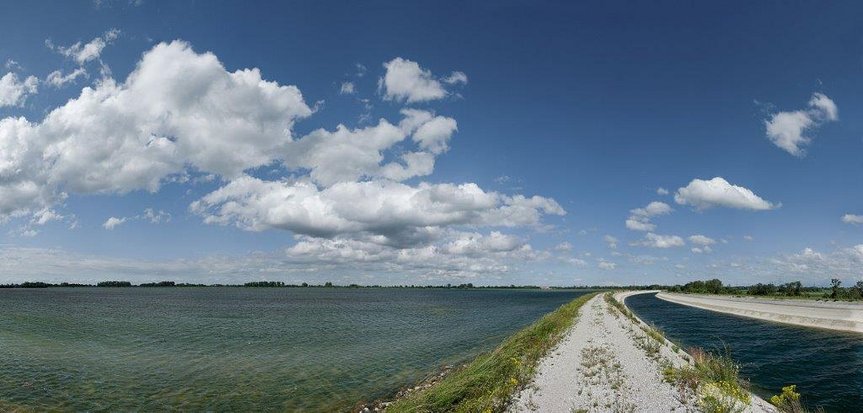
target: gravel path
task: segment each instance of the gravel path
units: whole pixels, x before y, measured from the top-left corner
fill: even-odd
[[[558,346],[540,363],[533,383],[519,393],[510,408],[512,412],[697,412],[698,408],[671,384],[662,380],[660,363],[670,363],[676,366],[684,365],[687,361],[673,349],[673,345],[666,341],[663,346],[653,338],[647,336],[640,326],[622,315],[607,303],[601,293],[585,304],[574,326]],[[753,412],[762,409],[748,409]]]

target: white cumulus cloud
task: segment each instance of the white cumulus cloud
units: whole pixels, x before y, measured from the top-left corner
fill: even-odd
[[[826,122],[838,120],[838,109],[835,103],[824,94],[815,92],[810,100],[807,109],[787,112],[778,112],[772,115],[765,122],[767,136],[773,144],[791,154],[800,157],[805,156],[804,146],[808,145],[812,139],[806,133]]]
[[[657,227],[651,222],[651,218],[656,216],[665,215],[670,213],[674,210],[667,204],[659,201],[654,201],[642,208],[637,208],[630,211],[630,215],[625,222],[626,227],[631,230],[640,231],[652,231]]]
[[[690,242],[697,245],[706,246],[712,245],[717,242],[713,239],[708,237],[700,234],[696,234],[691,236],[688,238]]]
[[[46,41],[46,45],[53,50],[55,50],[61,54],[76,61],[80,66],[87,62],[99,59],[104,48],[118,38],[120,34],[119,29],[110,29],[101,36],[97,37],[86,43],[79,42],[67,47],[59,46],[55,46],[50,40]]]
[[[430,70],[424,69],[416,62],[397,57],[383,64],[387,72],[379,81],[379,86],[385,99],[410,103],[422,102],[441,99],[450,94],[442,83],[450,84],[467,83],[467,76],[461,72],[453,72],[450,76],[440,80],[434,77]]]
[[[690,205],[697,209],[702,210],[714,207],[723,207],[754,210],[769,210],[781,206],[765,200],[758,196],[752,191],[744,187],[731,184],[721,176],[708,180],[694,179],[685,187],[679,188],[675,195],[675,202],[681,205]]]
[[[37,121],[15,116],[0,119],[0,220],[29,215],[38,220],[39,211],[49,211],[72,194],[121,194],[141,190],[157,192],[165,182],[218,182],[221,186],[189,205],[206,223],[228,225],[254,231],[277,229],[291,231],[298,241],[288,251],[292,262],[311,265],[330,265],[324,257],[356,257],[371,263],[378,257],[395,257],[405,271],[417,268],[437,274],[479,274],[505,272],[510,264],[496,260],[539,259],[549,255],[500,229],[521,227],[546,228],[544,217],[566,215],[564,209],[552,198],[486,191],[474,183],[405,183],[408,179],[432,175],[437,157],[447,152],[458,126],[455,119],[426,110],[402,109],[398,123],[383,119],[370,126],[323,128],[295,137],[294,124],[314,114],[298,88],[265,79],[257,68],[228,71],[213,53],[194,51],[187,42],[160,43],[145,52],[129,76],[121,82],[107,75]],[[467,77],[457,73],[440,81],[414,62],[396,59],[386,64],[387,72],[381,84],[390,100],[416,102],[442,97],[434,89],[442,84],[465,83]],[[141,215],[108,218],[102,225],[107,230],[132,221],[168,222],[171,214],[148,207]],[[55,49],[82,63],[97,59],[104,45],[97,42]],[[405,83],[405,70],[419,78]],[[57,84],[66,83],[61,72],[54,77]],[[107,35],[100,38],[107,45],[116,35]],[[261,167],[270,168],[271,175],[262,174]]]
[[[64,75],[60,70],[56,70],[52,72],[46,77],[45,82],[56,88],[64,87],[63,86],[70,83],[74,83],[79,77],[87,77],[87,72],[84,68],[80,67]]]
[[[112,230],[119,226],[127,221],[127,218],[124,217],[120,218],[114,217],[110,217],[104,222],[102,226],[106,229],[108,230]]]
[[[426,242],[441,228],[453,225],[470,225],[512,227],[538,224],[544,214],[563,215],[564,211],[554,200],[541,197],[508,196],[486,191],[471,183],[459,185],[422,183],[416,186],[389,181],[343,182],[322,189],[308,181],[290,181],[270,182],[246,176],[236,179],[192,204],[192,211],[202,216],[207,223],[226,224],[232,223],[243,229],[258,231],[273,228],[287,229],[295,233],[328,238],[348,234],[358,235],[369,234],[379,237],[382,243],[399,246]]]
[[[685,241],[680,236],[674,235],[661,235],[650,232],[646,234],[644,239],[634,242],[633,245],[664,249],[668,248],[685,246]]]
[[[38,79],[34,76],[29,76],[21,80],[16,73],[9,72],[0,78],[0,108],[7,106],[22,106],[29,95],[36,94],[38,90]]]
[[[845,214],[841,219],[843,223],[850,224],[858,224],[863,225],[863,215],[847,214]]]
[[[238,176],[243,170],[267,164],[280,157],[292,140],[291,129],[295,121],[312,114],[297,88],[263,80],[257,68],[228,72],[212,53],[195,53],[187,42],[176,41],[157,45],[146,53],[125,82],[119,83],[109,78],[82,90],[80,96],[49,112],[42,122],[34,123],[22,118],[3,118],[0,123],[0,192],[10,194],[0,198],[0,215],[42,207],[70,192],[85,193],[122,193],[141,189],[156,191],[167,176],[183,172],[187,167],[228,177]]]

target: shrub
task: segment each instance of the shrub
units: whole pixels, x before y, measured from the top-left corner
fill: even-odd
[[[692,360],[692,364],[679,368],[667,367],[662,371],[666,380],[678,385],[682,392],[690,392],[696,395],[703,411],[712,412],[733,412],[742,411],[751,401],[751,396],[748,390],[748,383],[739,377],[739,367],[730,356],[727,348],[724,354],[712,354],[696,347],[689,350]]]
[[[771,397],[769,402],[778,408],[781,412],[794,413],[802,413],[806,412],[800,401],[800,393],[796,393],[796,385],[790,385],[782,388],[782,393]]]

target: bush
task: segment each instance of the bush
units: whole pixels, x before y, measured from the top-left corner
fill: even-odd
[[[796,385],[790,385],[782,388],[782,393],[778,395],[775,395],[770,398],[770,403],[777,407],[778,410],[782,412],[793,413],[802,413],[806,412],[800,401],[800,393],[796,393]]]

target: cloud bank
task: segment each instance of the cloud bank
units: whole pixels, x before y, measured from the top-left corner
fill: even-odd
[[[500,231],[504,229],[544,227],[545,216],[562,216],[567,212],[552,198],[486,191],[474,183],[416,182],[433,174],[436,159],[446,153],[458,128],[456,120],[427,109],[403,108],[397,121],[380,119],[372,126],[320,128],[298,137],[294,131],[295,124],[315,114],[297,87],[265,79],[257,68],[228,71],[212,52],[196,52],[189,43],[179,40],[160,44],[145,52],[125,81],[117,81],[107,74],[64,104],[49,111],[40,122],[21,117],[0,118],[0,219],[39,214],[78,194],[124,194],[134,191],[158,192],[167,181],[195,182],[189,176],[213,176],[221,186],[190,204],[189,209],[207,224],[232,225],[249,231],[284,230],[296,236],[294,245],[286,249],[284,259],[321,264],[352,257],[365,262],[395,262],[410,268],[426,268],[440,274],[498,272],[509,267],[493,260],[542,258],[521,238]],[[413,61],[397,58],[385,63],[381,86],[384,99],[405,103],[429,102],[449,96],[448,87],[467,84],[467,75],[459,71],[439,79]],[[99,60],[103,49],[118,37],[114,30],[87,43],[49,47],[80,64]],[[110,231],[132,220],[156,223],[171,219],[167,213],[150,209],[135,217],[109,217],[101,226]],[[86,73],[51,74],[49,83],[59,87]],[[20,105],[27,91],[8,100]],[[8,82],[18,88],[22,84],[13,73]],[[340,93],[354,93],[352,86],[342,85]]]

